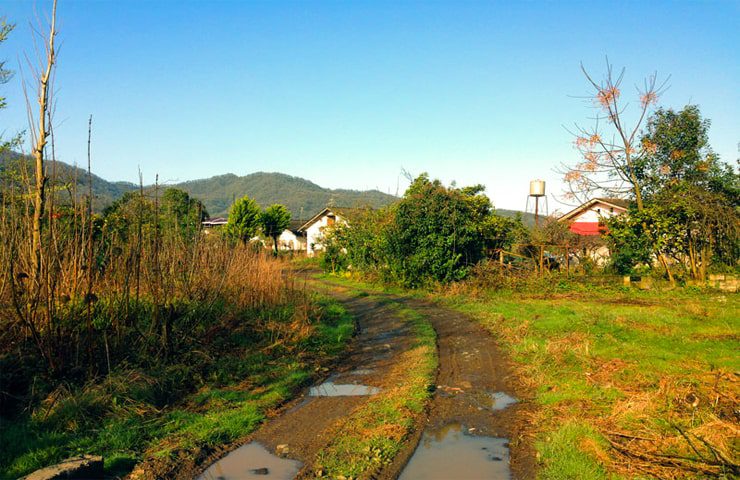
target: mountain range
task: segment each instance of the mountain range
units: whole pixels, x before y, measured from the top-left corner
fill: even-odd
[[[332,189],[324,188],[308,180],[280,173],[257,172],[243,176],[228,174],[163,186],[182,189],[203,202],[211,217],[227,217],[229,209],[234,200],[247,195],[263,207],[277,203],[285,205],[290,211],[293,218],[297,220],[308,219],[328,205],[348,207],[364,206],[378,208],[398,201],[397,197],[375,190],[360,191],[345,189]],[[138,189],[138,185],[128,182],[110,182],[92,173],[91,180],[94,199],[93,207],[96,211],[100,211],[126,192]],[[54,170],[57,178],[68,184],[73,192],[75,183],[78,196],[87,193],[87,170],[57,161],[48,165],[49,171]],[[530,225],[534,223],[532,214],[511,210],[497,209],[496,213],[503,216],[512,217],[521,214],[525,224]],[[24,157],[16,154],[0,155],[0,172],[7,167],[9,161],[18,161]]]

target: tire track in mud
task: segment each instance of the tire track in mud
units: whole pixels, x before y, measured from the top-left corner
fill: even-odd
[[[388,388],[386,375],[399,360],[399,354],[412,344],[412,334],[407,323],[396,316],[391,299],[380,299],[369,297],[351,297],[346,293],[346,289],[322,284],[322,293],[330,295],[339,300],[356,321],[357,331],[347,355],[332,371],[327,380],[337,385],[355,385],[381,389]],[[268,450],[255,453],[263,463],[273,460],[269,458],[268,452],[278,453],[283,457],[302,462],[296,478],[312,478],[314,473],[310,470],[317,454],[333,439],[333,426],[369,399],[367,395],[319,396],[309,395],[314,388],[307,390],[299,397],[286,404],[277,415],[267,421],[247,439],[246,446],[255,441]],[[265,477],[263,466],[254,462],[255,450],[236,449],[210,466],[197,478],[212,479],[260,478],[280,478],[273,475]],[[287,472],[285,478],[293,478],[296,474]],[[235,458],[244,452],[244,458]],[[328,391],[334,387],[322,387]],[[332,289],[323,292],[324,287]]]
[[[349,297],[347,288],[324,282],[318,282],[321,292],[338,299],[357,322],[358,331],[347,356],[331,373],[329,379],[341,384],[355,383],[382,389],[386,387],[385,375],[398,361],[399,355],[413,340],[406,324],[395,315],[391,304],[398,303],[415,310],[425,316],[436,330],[439,361],[435,392],[425,414],[416,419],[414,431],[399,454],[375,478],[379,479],[416,478],[419,464],[433,472],[441,467],[456,469],[453,477],[428,476],[432,478],[479,479],[534,478],[536,463],[531,442],[522,435],[528,414],[534,406],[527,402],[508,403],[518,394],[525,399],[509,362],[499,348],[490,332],[473,319],[431,302],[384,293],[361,297]],[[368,400],[368,396],[311,397],[306,390],[302,396],[288,403],[276,417],[270,419],[248,439],[264,446],[271,453],[282,449],[283,456],[301,462],[300,471],[284,478],[313,478],[312,468],[317,453],[331,441],[335,425]],[[214,474],[200,478],[247,478]],[[481,453],[489,464],[479,468]],[[432,444],[432,456],[421,455]],[[451,446],[443,442],[454,439]],[[415,452],[423,458],[416,461]],[[254,478],[279,478],[259,476]]]
[[[427,317],[437,333],[439,364],[436,390],[429,407],[424,432],[416,432],[417,448],[408,447],[389,467],[387,475],[404,479],[424,474],[424,478],[489,479],[527,479],[536,477],[536,464],[535,453],[530,440],[522,433],[528,430],[528,416],[534,407],[529,401],[517,401],[516,396],[525,400],[527,396],[514,375],[512,366],[489,331],[468,316],[428,301],[400,297],[398,301]],[[446,477],[441,472],[454,472],[454,476]]]

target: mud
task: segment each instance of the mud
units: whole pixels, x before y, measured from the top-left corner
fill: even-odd
[[[398,360],[400,352],[412,345],[407,325],[395,316],[392,304],[402,303],[427,317],[437,332],[438,340],[439,367],[434,394],[427,411],[416,418],[414,432],[396,457],[375,477],[379,480],[402,478],[464,478],[523,479],[534,478],[536,465],[531,438],[524,433],[531,430],[528,420],[533,407],[509,363],[498,347],[495,338],[477,322],[464,315],[426,301],[389,295],[349,297],[343,288],[321,284],[322,292],[338,298],[358,322],[358,333],[347,356],[323,383],[319,383],[279,411],[248,439],[264,445],[268,452],[275,452],[278,445],[287,446],[282,455],[304,464],[296,478],[314,477],[310,469],[317,453],[332,440],[332,426],[368,400],[373,393],[391,386],[394,379],[387,374]],[[349,395],[309,395],[336,389]],[[442,472],[442,466],[450,466],[449,474],[435,476],[430,472]]]
[[[499,348],[494,337],[477,322],[464,315],[426,301],[415,299],[398,299],[427,317],[437,332],[438,338],[439,367],[435,394],[430,405],[424,433],[424,439],[457,425],[464,425],[472,436],[499,440],[510,445],[510,462],[504,462],[497,466],[498,476],[483,475],[484,478],[503,479],[511,478],[522,479],[535,478],[536,461],[531,439],[524,434],[530,430],[528,420],[533,404],[526,400],[529,395],[514,376],[512,366]],[[455,466],[455,475],[447,478],[464,479],[482,477],[463,461],[456,461],[465,457],[455,447],[450,450],[437,452]],[[401,475],[415,450],[414,438],[383,473],[383,478],[395,478]],[[416,441],[423,445],[422,435],[417,432]],[[420,458],[430,458],[425,455]]]
[[[392,385],[388,373],[399,359],[399,354],[412,345],[410,332],[406,323],[396,316],[391,302],[380,302],[369,297],[350,297],[337,288],[325,292],[338,298],[357,321],[357,333],[350,347],[350,352],[338,365],[324,382],[318,383],[287,404],[251,436],[247,440],[264,445],[267,453],[276,452],[278,446],[283,447],[283,456],[299,462],[304,465],[292,478],[314,477],[310,469],[317,453],[333,439],[333,426],[341,419],[366,402],[374,394]],[[252,461],[248,455],[237,455],[237,467],[243,472]],[[210,466],[208,471],[215,471],[222,462],[232,461],[235,451]],[[255,478],[274,478],[263,475]]]

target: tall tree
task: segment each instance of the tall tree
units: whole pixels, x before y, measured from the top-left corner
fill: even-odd
[[[229,214],[226,230],[227,234],[245,244],[256,235],[260,225],[261,210],[258,204],[246,195],[234,203]]]
[[[702,118],[699,107],[695,105],[688,105],[679,111],[660,108],[650,118],[641,142],[646,152],[637,162],[637,177],[643,185],[645,197],[649,198],[682,183],[713,192],[728,195],[728,199],[736,203],[740,194],[737,175],[731,166],[721,161],[718,155],[713,152],[708,142],[708,131],[711,124],[710,120]]]
[[[45,187],[48,179],[45,172],[46,146],[49,139],[51,126],[51,89],[52,74],[56,63],[55,38],[57,33],[56,28],[56,0],[53,1],[50,30],[45,46],[46,50],[45,64],[39,66],[38,87],[38,127],[31,126],[31,134],[34,146],[32,150],[35,161],[35,184],[32,232],[32,249],[34,273],[37,282],[40,275],[41,259],[41,243],[42,217],[44,212],[46,197]]]
[[[278,253],[278,238],[289,226],[291,217],[290,213],[284,205],[274,204],[269,207],[261,214],[260,221],[263,233],[273,240],[274,252],[276,256]]]

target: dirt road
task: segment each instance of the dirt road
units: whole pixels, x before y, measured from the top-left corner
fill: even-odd
[[[512,403],[516,384],[510,376],[510,369],[489,333],[478,324],[460,314],[423,301],[386,294],[369,296],[351,296],[346,288],[321,283],[314,286],[338,299],[357,320],[358,333],[351,346],[351,353],[330,373],[327,382],[307,390],[304,395],[290,403],[274,418],[267,421],[249,440],[253,442],[233,452],[208,468],[200,478],[208,479],[257,478],[310,478],[315,475],[311,469],[315,455],[332,440],[332,426],[370,398],[369,394],[389,386],[387,373],[397,364],[401,352],[410,345],[411,335],[405,322],[398,318],[392,304],[401,302],[426,316],[438,334],[439,362],[436,390],[426,414],[417,418],[417,429],[391,464],[380,472],[379,478],[418,478],[425,471],[438,472],[438,479],[447,477],[443,472],[455,472],[454,478],[530,478],[534,476],[534,463],[530,448],[516,435],[528,404],[522,402]],[[292,460],[273,457],[271,451]]]

